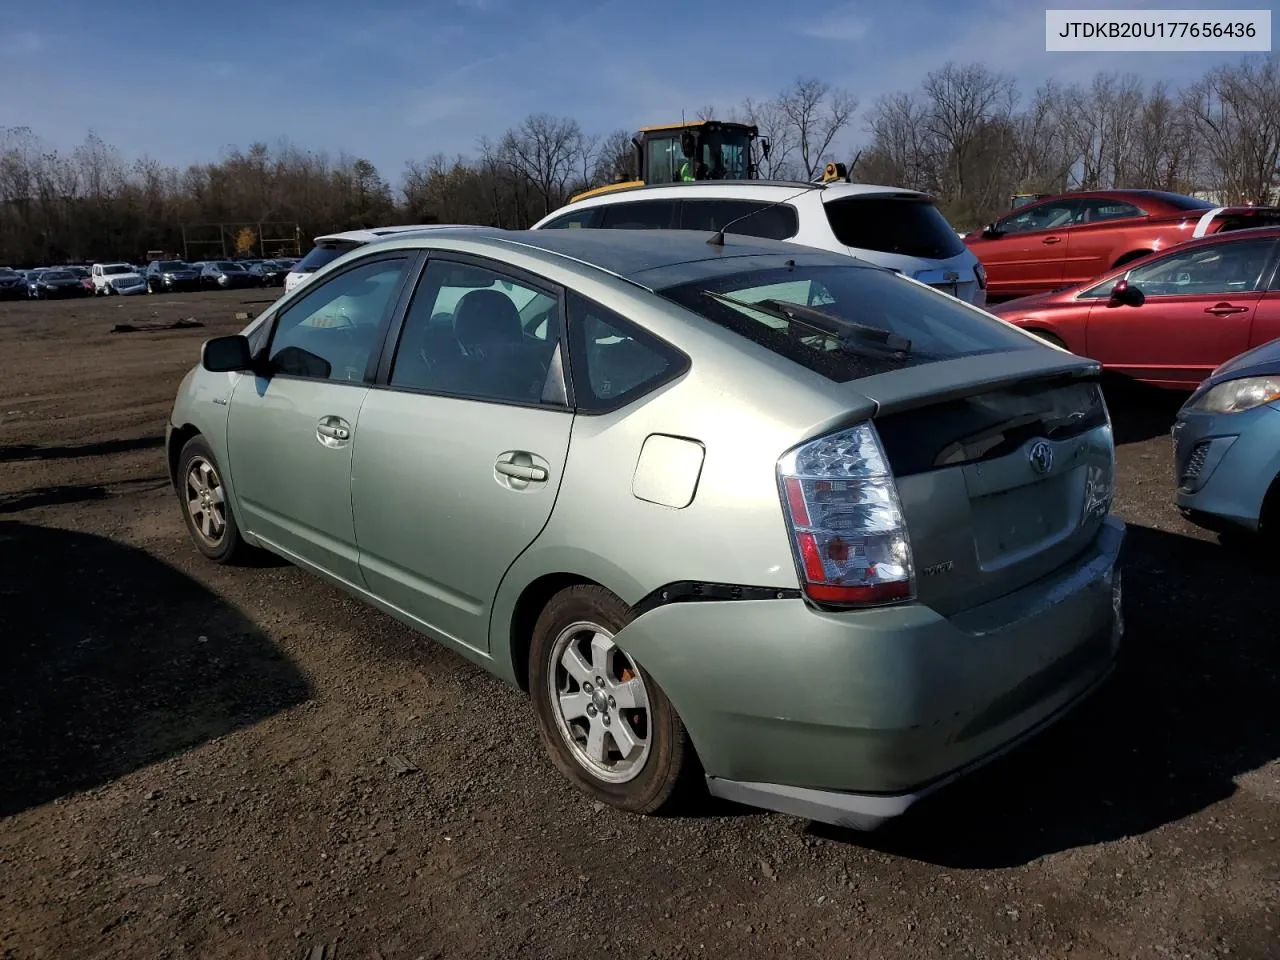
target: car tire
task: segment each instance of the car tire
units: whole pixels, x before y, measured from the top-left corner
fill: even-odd
[[[596,585],[573,585],[554,596],[537,619],[530,647],[530,686],[541,739],[555,766],[582,792],[615,808],[648,815],[663,810],[696,761],[687,733],[675,709],[652,677],[611,640],[634,617],[629,607],[615,595]],[[572,672],[566,662],[577,664]]]
[[[207,558],[221,564],[235,563],[247,552],[247,545],[241,536],[230,504],[226,499],[219,466],[211,448],[202,436],[197,435],[185,443],[179,455],[175,486],[183,516],[194,545]]]

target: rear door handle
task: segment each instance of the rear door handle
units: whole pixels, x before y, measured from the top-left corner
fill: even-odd
[[[1218,316],[1222,316],[1242,313],[1248,311],[1248,307],[1237,306],[1223,302],[1210,307],[1206,308],[1204,312]]]
[[[1061,242],[1061,238],[1056,236],[1051,236],[1043,239],[1042,242],[1044,244],[1056,244]]]
[[[541,466],[530,464],[517,463],[506,461],[496,461],[495,470],[501,475],[528,482],[546,482],[548,475],[547,470]]]

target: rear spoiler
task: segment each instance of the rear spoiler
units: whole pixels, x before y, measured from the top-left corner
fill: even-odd
[[[1198,221],[1193,231],[1192,239],[1198,238],[1235,229],[1280,225],[1280,207],[1239,205],[1219,207],[1208,210]]]

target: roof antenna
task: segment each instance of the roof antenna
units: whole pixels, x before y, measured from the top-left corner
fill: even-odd
[[[794,194],[768,204],[731,220],[715,232],[707,241],[708,245],[723,247],[725,243],[725,232],[731,227],[744,220],[778,206],[787,203],[808,192],[825,188],[826,184],[819,182],[807,186],[803,189]]]

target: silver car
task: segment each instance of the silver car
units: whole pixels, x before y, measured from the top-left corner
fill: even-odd
[[[914,280],[834,254],[777,242],[690,232],[441,230],[400,235],[349,251],[271,307],[240,335],[211,339],[179,390],[167,436],[171,474],[194,545],[215,562],[261,547],[294,561],[530,693],[546,750],[558,768],[588,795],[632,812],[663,809],[684,777],[699,776],[720,797],[866,829],[1054,721],[1109,674],[1121,631],[1118,553],[1124,527],[1110,516],[1115,461],[1110,422],[1098,384],[1099,368]]]

